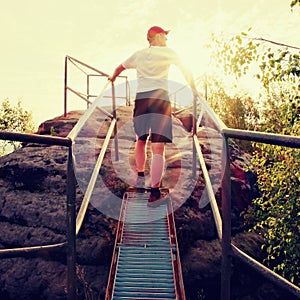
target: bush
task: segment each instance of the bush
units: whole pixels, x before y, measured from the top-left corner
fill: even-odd
[[[2,103],[0,109],[0,131],[5,131],[21,133],[32,133],[34,129],[34,124],[32,118],[32,113],[26,110],[21,107],[21,101],[18,101],[15,107],[11,105],[8,99],[5,99]],[[4,141],[0,140],[0,155],[3,155],[13,151],[20,147],[20,143],[13,141]]]
[[[256,145],[260,151],[253,156],[253,162],[258,178],[257,184],[262,196],[254,200],[253,206],[247,213],[246,218],[247,222],[254,224],[253,229],[264,237],[265,241],[263,247],[266,251],[265,263],[276,272],[292,282],[299,285],[300,267],[299,269],[300,249],[299,239],[300,237],[300,223],[299,219],[300,215],[300,149],[288,149],[280,146],[262,145]]]

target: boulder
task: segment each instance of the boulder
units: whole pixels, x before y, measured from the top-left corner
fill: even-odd
[[[20,149],[6,156],[0,157],[0,249],[6,249],[60,243],[66,241],[66,192],[67,148],[60,146],[49,146],[33,144],[26,144]],[[199,169],[196,181],[187,188],[190,192],[184,203],[179,203],[174,214],[187,299],[219,299],[221,248],[217,235],[211,210],[208,201],[203,195],[205,185],[201,171]],[[67,299],[67,277],[66,254],[64,250],[57,250],[16,257],[0,258],[0,298],[8,300],[47,299]],[[117,225],[117,220],[103,213],[93,205],[89,205],[81,230],[76,241],[77,251],[76,273],[77,275],[78,299],[104,299]],[[262,242],[260,236],[246,232],[240,217],[240,212],[250,204],[253,197],[253,175],[245,172],[250,157],[235,146],[232,149],[232,160],[231,164],[234,202],[233,216],[234,240],[247,253],[258,259],[263,255],[260,249]],[[257,280],[258,275],[233,260],[232,288],[235,299],[262,299],[256,293],[264,293],[267,300],[270,294],[275,300],[280,298],[273,297],[274,287],[264,279]],[[220,153],[221,149],[218,135],[214,129],[201,127],[198,136],[215,189],[218,202],[220,204],[219,185],[222,173]],[[54,134],[58,136],[66,137],[83,113],[82,111],[75,111],[44,122],[39,127],[37,134]],[[121,199],[127,185],[117,174],[112,163],[112,151],[108,148],[101,171],[105,184],[116,197]],[[178,178],[189,179],[180,176],[185,157],[179,153],[178,147],[169,146],[166,157],[169,164],[164,179],[165,184],[176,182]],[[100,149],[110,122],[110,117],[103,117],[103,127],[86,129],[83,146],[89,148],[89,139],[96,135],[98,145],[96,149]],[[117,110],[118,128],[129,122],[132,115],[132,107],[122,107]],[[83,192],[78,184],[76,191],[76,206],[78,211],[83,198]],[[84,160],[93,165],[99,150],[92,153],[86,153]],[[129,165],[134,169],[134,154],[130,149]],[[183,120],[187,127],[187,135],[190,129],[189,120]],[[185,172],[189,172],[192,165],[188,161]],[[104,192],[98,188],[97,195],[105,196]],[[180,141],[188,144],[189,137]],[[181,191],[174,191],[174,196],[180,194]],[[127,138],[125,133],[121,138]]]

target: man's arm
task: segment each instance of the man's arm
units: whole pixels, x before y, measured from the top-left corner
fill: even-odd
[[[182,65],[178,68],[180,68],[185,79],[187,83],[188,83],[192,90],[194,95],[198,95],[198,94],[195,83],[193,76],[190,70],[189,70],[183,66]]]
[[[108,77],[108,81],[109,80],[113,82],[115,81],[116,77],[120,75],[126,68],[122,65],[122,64],[118,66],[114,71],[113,75]]]
[[[173,52],[173,62],[180,70],[186,81],[191,88],[193,92],[194,95],[197,95],[197,91],[194,79],[191,71],[185,67],[181,60],[177,54],[177,53],[172,50]]]

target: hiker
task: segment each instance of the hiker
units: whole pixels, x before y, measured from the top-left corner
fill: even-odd
[[[177,54],[170,48],[166,46],[167,36],[169,31],[165,30],[158,26],[152,26],[147,33],[147,39],[150,47],[137,51],[115,69],[113,75],[108,78],[110,81],[114,82],[117,76],[126,69],[136,69],[137,77],[137,89],[133,117],[134,128],[138,138],[135,148],[135,152],[137,173],[137,178],[136,187],[143,187],[145,183],[145,170],[147,142],[150,133],[152,157],[150,170],[151,180],[151,187],[148,202],[148,206],[154,206],[165,197],[160,192],[161,181],[164,169],[165,155],[165,143],[172,143],[172,130],[171,105],[168,94],[168,73],[170,65],[176,65],[182,72],[187,82],[195,93],[197,93],[192,75],[182,64]]]

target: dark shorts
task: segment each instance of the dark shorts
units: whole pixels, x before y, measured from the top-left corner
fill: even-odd
[[[134,113],[133,117],[134,128],[135,132],[140,140],[146,141],[149,136],[152,142],[172,143],[172,126],[171,109],[171,105],[170,101],[154,98],[141,98],[137,97],[135,101]]]

